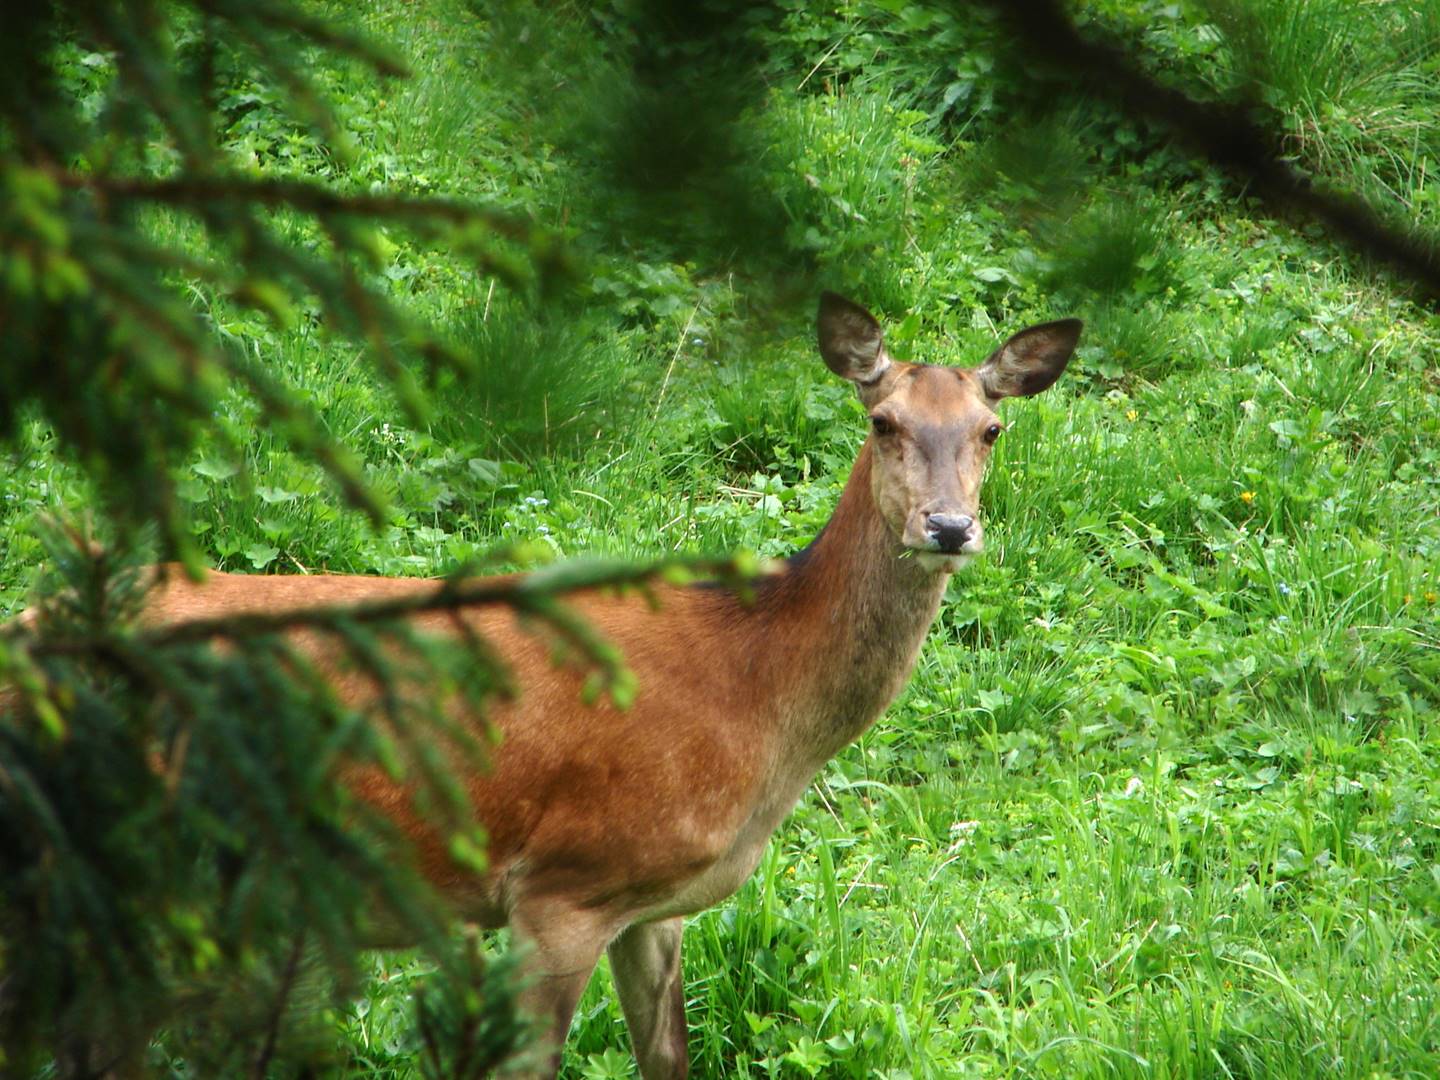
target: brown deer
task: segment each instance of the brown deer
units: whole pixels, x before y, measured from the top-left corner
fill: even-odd
[[[520,694],[490,714],[503,735],[490,771],[467,781],[477,817],[489,833],[488,871],[478,876],[451,863],[440,840],[411,815],[407,791],[376,773],[355,778],[361,795],[394,815],[414,836],[426,873],[463,917],[490,928],[508,924],[528,949],[529,982],[521,1003],[550,1030],[553,1075],[574,1008],[602,951],[608,950],[616,987],[644,1080],[685,1077],[689,1065],[681,967],[682,919],[732,895],[753,871],[769,838],[825,762],[865,731],[904,686],[951,575],[983,548],[978,492],[991,448],[1003,429],[994,409],[1003,397],[1035,395],[1057,381],[1072,355],[1082,326],[1076,319],[1051,322],[1019,331],[975,369],[895,362],[886,352],[877,320],[855,303],[825,292],[818,313],[819,351],[832,372],[854,383],[872,425],[832,519],[809,546],[757,582],[751,602],[715,586],[661,586],[655,608],[638,597],[598,591],[571,596],[577,611],[621,650],[639,685],[630,708],[581,703],[581,673],[554,664],[547,646],[504,609],[471,609],[463,616],[494,643],[509,665]],[[147,618],[166,623],[199,616],[373,600],[437,588],[432,581],[335,576],[257,577],[216,573],[197,586],[172,575],[157,591]],[[425,616],[416,620],[443,632],[449,617]]]

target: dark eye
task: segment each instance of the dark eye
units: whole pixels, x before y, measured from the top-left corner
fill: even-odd
[[[886,417],[879,415],[872,415],[870,418],[873,430],[877,436],[885,436],[893,433],[895,428],[892,422]]]
[[[997,423],[987,428],[983,436],[984,440],[987,444],[992,444],[996,441],[1003,430],[1002,426]]]

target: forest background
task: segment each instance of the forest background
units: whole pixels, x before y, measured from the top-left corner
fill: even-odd
[[[1361,245],[1165,122],[1032,46],[987,4],[704,5],[678,20],[661,5],[486,5],[382,0],[301,8],[340,30],[288,26],[298,64],[279,68],[212,31],[218,2],[162,26],[176,58],[210,64],[213,158],[269,196],[253,236],[182,185],[126,218],[134,250],[44,232],[74,193],[42,168],[5,169],[7,376],[0,538],[0,616],[20,612],[51,566],[72,585],[110,580],[117,564],[168,554],[229,571],[430,575],[575,557],[795,551],[826,521],[865,430],[862,409],[816,358],[811,320],[818,289],[838,289],[880,314],[900,358],[971,364],[1025,323],[1075,314],[1088,325],[1076,362],[1053,393],[1012,407],[984,489],[989,553],[955,580],[910,688],[874,730],[827,768],[736,899],[691,921],[686,958],[692,1056],[699,1076],[1430,1077],[1440,1071],[1440,571],[1440,335],[1422,275],[1391,276]],[[203,1060],[260,1076],[316,1060],[353,1077],[457,1074],[453,1055],[514,1033],[463,1002],[415,1011],[414,998],[456,965],[488,987],[466,950],[355,956],[346,921],[366,900],[341,882],[374,866],[382,831],[343,841],[344,808],[325,803],[302,835],[272,806],[246,816],[209,803],[186,844],[154,841],[157,819],[190,797],[184,770],[333,754],[345,720],[278,691],[299,731],[260,745],[196,741],[167,788],[146,762],[147,738],[175,750],[175,719],[101,707],[115,679],[143,698],[137,650],[79,677],[73,655],[20,642],[0,649],[6,677],[40,707],[0,738],[6,854],[1,964],[13,985],[44,990],[0,1010],[13,1061],[66,1071],[66,1023],[119,1023],[118,988],[206,985],[206,1002],[247,991],[257,1016],[163,1011],[148,1065],[163,1074]],[[1278,159],[1427,248],[1440,199],[1440,4],[1331,0],[1097,1],[1068,9],[1085,35],[1121,46],[1143,74],[1270,132]],[[135,109],[101,17],[50,40],[44,53],[81,123]],[[219,357],[192,387],[102,361],[169,324],[140,319],[149,304],[178,303]],[[76,168],[132,187],[196,174],[185,129],[139,119],[126,151]],[[567,1052],[568,1076],[634,1075],[604,968],[582,1003]],[[186,652],[155,677],[210,685],[217,702],[278,661],[268,638],[226,660]],[[186,251],[88,338],[32,315],[124,292],[126,266]],[[296,975],[302,942],[245,896],[304,910],[335,961],[329,977]],[[289,251],[347,268],[330,279],[212,273],[230,243],[247,271]],[[421,201],[484,208],[439,229]],[[66,631],[102,623],[99,585]],[[179,901],[161,886],[191,874],[197,857],[209,868]],[[256,851],[300,870],[267,874]],[[358,654],[375,641],[345,625]]]

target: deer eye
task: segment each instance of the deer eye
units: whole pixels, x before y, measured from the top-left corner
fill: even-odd
[[[992,444],[996,441],[1004,429],[999,423],[991,425],[984,433],[983,438],[987,445]]]
[[[891,434],[896,430],[894,425],[887,417],[880,415],[872,415],[870,418],[873,430],[877,436],[886,436]]]

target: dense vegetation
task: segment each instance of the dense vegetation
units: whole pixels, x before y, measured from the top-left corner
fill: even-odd
[[[1076,364],[1051,394],[1011,405],[985,490],[989,554],[956,578],[910,689],[876,728],[828,768],[735,901],[692,920],[685,962],[698,1076],[1428,1077],[1440,1072],[1440,437],[1439,326],[1405,290],[1301,220],[1278,221],[1244,189],[1081,88],[1032,83],[999,26],[963,8],[858,0],[833,11],[791,0],[691,32],[617,4],[534,12],[387,1],[329,12],[394,45],[414,73],[386,81],[363,62],[316,50],[311,74],[337,106],[352,151],[342,159],[280,106],[283,88],[238,67],[215,104],[222,146],[257,176],[475,200],[547,228],[567,246],[572,283],[478,276],[471,261],[394,229],[375,234],[370,285],[432,326],[476,369],[444,366],[424,420],[303,295],[278,320],[198,281],[189,293],[227,347],[299,389],[387,508],[381,526],[338,496],[331,469],[269,421],[253,390],[227,389],[174,484],[188,530],[212,567],[261,573],[439,574],[495,549],[557,555],[796,550],[823,525],[865,430],[860,408],[815,356],[810,320],[819,287],[841,290],[881,314],[900,358],[971,364],[1021,324],[1075,314],[1088,324]],[[1166,82],[1221,96],[1249,93],[1299,165],[1400,220],[1428,226],[1440,210],[1440,4],[1281,0],[1206,5],[1107,0],[1076,6],[1083,24],[1130,42]],[[45,557],[36,521],[108,501],[58,445],[53,421],[29,415],[4,458],[0,615],[19,611]],[[421,1067],[409,1002],[431,961],[384,955],[333,1027],[350,1076],[409,1076]],[[567,1055],[571,1075],[597,1079],[634,1073],[603,967],[581,1006]],[[104,52],[66,47],[68,92],[100,101],[113,63]],[[195,223],[158,211],[145,224],[159,243],[186,243]]]

